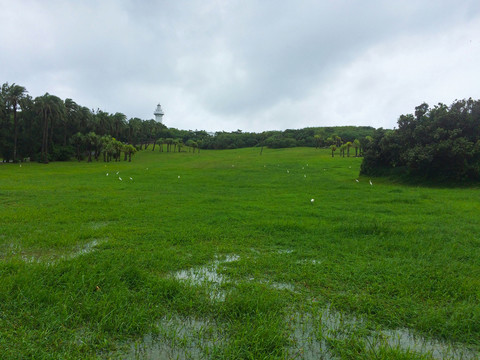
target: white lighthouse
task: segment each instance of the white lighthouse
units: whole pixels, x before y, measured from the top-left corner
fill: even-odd
[[[164,115],[164,113],[162,109],[160,104],[158,104],[156,110],[154,112],[155,117],[155,121],[162,123],[162,119]]]

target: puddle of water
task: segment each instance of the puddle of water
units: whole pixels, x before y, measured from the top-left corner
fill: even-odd
[[[287,321],[288,325],[291,330],[291,340],[295,344],[289,351],[290,355],[300,354],[302,359],[316,359],[320,358],[329,359],[334,358],[325,338],[329,337],[336,339],[346,339],[353,330],[364,330],[371,334],[365,337],[373,350],[385,346],[395,349],[412,352],[423,355],[429,355],[436,359],[474,360],[480,358],[480,353],[466,347],[461,344],[453,344],[433,339],[427,339],[408,329],[382,330],[377,332],[372,330],[367,330],[366,323],[363,319],[349,316],[333,310],[328,306],[319,311],[317,315],[297,313],[293,314]]]
[[[23,254],[21,257],[22,260],[27,263],[45,263],[49,265],[52,265],[59,261],[72,259],[95,251],[97,246],[107,241],[107,239],[95,239],[80,246],[75,247],[71,253],[63,254],[58,254],[51,250],[40,251],[34,252],[27,252],[27,254]],[[18,252],[21,252],[20,248],[18,246]]]
[[[322,359],[329,360],[335,359],[330,352],[327,343],[322,336],[319,340],[318,329],[313,318],[310,314],[306,314],[294,313],[287,321],[287,326],[290,331],[290,340],[292,344],[288,350],[288,358],[310,360]]]
[[[97,221],[94,221],[87,223],[87,226],[91,229],[96,230],[104,227],[108,225],[109,222],[107,221],[101,221],[95,222]]]
[[[217,271],[220,264],[234,262],[240,259],[239,255],[232,254],[234,255],[228,255],[222,260],[216,260],[211,263],[204,266],[182,270],[175,273],[173,275],[176,279],[189,282],[193,285],[198,285],[210,287],[210,296],[212,300],[224,301],[226,294],[220,288],[221,285],[228,282],[228,279]]]
[[[293,292],[295,292],[295,288],[293,284],[285,283],[274,282],[269,284],[275,289],[280,290],[287,290]]]
[[[149,334],[143,337],[143,339],[130,345],[126,353],[124,353],[118,358],[125,359],[144,359],[148,360],[152,359],[208,359],[213,351],[217,348],[224,345],[226,337],[220,330],[216,323],[205,319],[191,318],[174,315],[162,318],[157,324],[158,334]]]
[[[17,253],[21,252],[21,248],[20,248],[19,244],[11,243],[7,243],[9,244],[2,244],[0,247],[0,258],[16,255]]]
[[[329,305],[324,308],[316,311],[314,315],[310,313],[295,313],[287,319],[287,326],[290,331],[290,338],[292,345],[288,350],[289,358],[316,359],[335,359],[328,344],[328,339],[346,340],[353,332],[365,333],[363,339],[368,341],[371,351],[384,346],[431,356],[436,359],[448,359],[471,360],[480,358],[480,353],[469,349],[459,344],[452,344],[438,340],[424,338],[407,329],[373,331],[367,328],[367,323],[364,319],[332,310]],[[226,276],[218,273],[219,264],[233,262],[239,260],[239,255],[230,255],[221,260],[216,260],[205,266],[180,271],[174,274],[174,277],[180,280],[190,281],[194,285],[210,286],[212,300],[225,300],[225,293],[218,289],[221,285],[230,281]],[[295,292],[295,288],[293,284],[278,282],[272,282],[252,278],[248,280],[266,284],[274,289]],[[303,263],[320,264],[322,260],[304,260]],[[291,253],[291,250],[280,250],[279,253]],[[187,322],[188,326],[193,329],[195,326]],[[176,353],[175,357],[181,359],[189,357],[180,357]],[[200,348],[194,343],[194,349]],[[161,345],[151,345],[157,348]],[[148,359],[156,357],[143,357]],[[156,342],[152,340],[152,344]]]
[[[408,329],[396,329],[394,330],[385,330],[380,332],[380,335],[385,339],[389,346],[394,348],[409,349],[415,352],[423,354],[428,353],[436,359],[445,359],[472,360],[480,358],[480,353],[467,348],[458,344],[450,344],[439,340],[429,339],[416,335]]]
[[[288,249],[280,249],[282,250],[277,250],[276,253],[279,254],[290,254],[294,252],[294,250]]]
[[[322,263],[323,262],[322,260],[312,259],[305,259],[297,261],[297,264],[308,264],[317,265]]]
[[[62,256],[62,259],[70,259],[83,255],[90,253],[96,250],[95,248],[99,245],[105,242],[106,242],[107,239],[95,239],[85,244],[80,247],[76,248],[79,249],[67,255]]]

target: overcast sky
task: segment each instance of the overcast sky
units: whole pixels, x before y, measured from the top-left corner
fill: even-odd
[[[469,98],[480,99],[480,0],[441,0],[361,1],[331,0],[223,0],[162,1],[122,0],[0,0],[0,83],[8,82],[25,86],[32,98],[48,92],[64,99],[71,98],[80,105],[113,113],[122,112],[129,118],[151,119],[158,102],[165,112],[164,122],[167,126],[185,129],[262,131],[315,126],[358,125],[393,128],[400,114],[413,113],[414,107],[425,101],[431,105],[441,102],[449,105],[456,99]]]

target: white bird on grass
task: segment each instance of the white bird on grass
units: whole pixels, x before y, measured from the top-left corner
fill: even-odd
[[[360,181],[357,179],[354,180],[358,183]]]
[[[109,176],[109,173],[106,173],[106,176]]]
[[[123,178],[119,177],[119,180],[122,181],[122,179]]]
[[[304,174],[304,178],[308,177],[306,176],[308,175]]]
[[[118,176],[119,172],[119,171],[117,171],[116,173]]]
[[[314,201],[313,197],[311,200],[311,203],[315,202]]]
[[[370,185],[373,186],[373,184],[371,180],[369,180]]]
[[[132,179],[134,178],[130,177],[129,176],[130,180],[134,180]]]

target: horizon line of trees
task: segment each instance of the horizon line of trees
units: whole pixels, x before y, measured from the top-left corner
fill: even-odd
[[[382,175],[387,174],[406,175],[430,179],[453,181],[480,180],[480,100],[467,99],[469,100],[455,100],[450,106],[440,103],[431,108],[426,102],[416,107],[414,114],[401,115],[398,120],[398,129],[391,130],[377,129],[365,149],[364,157],[361,167],[361,173],[368,175]]]
[[[355,149],[356,156],[361,155],[361,150],[367,144],[369,136],[373,135],[375,129],[371,127],[342,126],[338,127],[321,127],[298,129],[288,129],[284,131],[266,131],[261,133],[243,132],[239,130],[231,132],[220,131],[212,135],[202,130],[181,130],[168,127],[152,119],[144,120],[135,117],[128,119],[122,112],[110,113],[98,109],[94,110],[78,104],[70,98],[64,100],[48,93],[32,98],[24,86],[5,83],[0,88],[0,156],[4,162],[18,162],[28,158],[35,161],[43,162],[68,160],[74,158],[81,160],[85,158],[98,160],[99,154],[105,151],[104,159],[120,159],[118,149],[113,152],[112,148],[129,145],[136,150],[146,149],[153,143],[153,152],[159,144],[160,151],[172,152],[182,151],[184,147],[195,153],[202,149],[229,149],[247,147],[261,147],[280,148],[301,146],[314,147],[331,147],[333,156],[337,147],[343,156],[349,156],[351,146]],[[126,147],[125,159],[133,154],[131,148]]]

